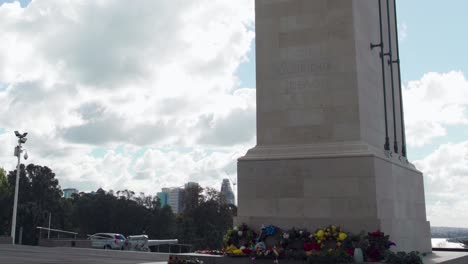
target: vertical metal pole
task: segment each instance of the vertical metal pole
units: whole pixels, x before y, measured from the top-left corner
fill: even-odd
[[[17,244],[22,245],[23,230],[23,229],[22,225],[20,228],[19,235],[19,243]]]
[[[16,177],[15,190],[14,200],[12,224],[11,232],[12,242],[13,246],[15,243],[16,231],[17,211],[19,185],[20,169],[21,146],[21,143],[16,147],[18,148],[16,154],[18,154],[17,173]]]
[[[49,218],[48,233],[48,239],[50,239],[50,235],[51,221],[51,212],[49,212]]]
[[[391,23],[390,12],[390,0],[387,0],[387,6],[388,34],[389,48],[389,52],[385,54],[389,56],[388,64],[390,65],[391,78],[392,96],[392,102],[394,133],[394,152],[398,154],[398,145],[397,139],[396,120],[395,101],[395,97],[394,76],[393,65],[392,60],[393,62],[392,55],[392,32],[391,27],[392,27]]]
[[[407,157],[406,144],[406,137],[405,128],[404,115],[403,106],[402,91],[401,70],[400,56],[399,49],[398,23],[397,16],[397,9],[396,0],[394,0],[394,22],[395,26],[396,44],[396,49],[397,57],[396,61],[392,62],[398,64],[398,71],[399,91],[400,109],[401,127],[402,149],[402,156],[406,158]]]
[[[388,117],[387,108],[386,83],[385,63],[384,60],[384,52],[383,31],[382,11],[382,7],[381,0],[378,1],[379,12],[379,16],[380,38],[380,43],[378,44],[372,44],[371,42],[371,49],[373,49],[380,46],[381,69],[382,71],[383,97],[384,109],[385,131],[385,139],[384,148],[386,151],[390,151],[390,146],[388,132],[388,120],[387,115]]]

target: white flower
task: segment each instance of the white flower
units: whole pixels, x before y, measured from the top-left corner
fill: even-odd
[[[285,239],[289,239],[290,235],[287,233],[283,233],[283,238]]]
[[[242,236],[243,235],[243,231],[238,231],[238,236]]]
[[[300,229],[299,234],[302,235],[303,233],[302,229],[301,231]]]
[[[236,226],[232,229],[235,231],[238,231],[238,226]]]

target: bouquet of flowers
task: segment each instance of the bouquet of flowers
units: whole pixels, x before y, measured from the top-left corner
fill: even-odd
[[[225,235],[224,234],[223,241],[224,247],[226,248],[232,245],[239,249],[242,247],[249,248],[253,248],[254,244],[255,245],[257,234],[245,224],[240,224],[242,225],[236,226],[232,229],[229,229]]]
[[[390,241],[388,235],[386,235],[378,230],[378,231],[373,232],[368,234],[367,238],[369,243],[368,247],[365,250],[365,255],[367,256],[367,260],[370,262],[375,262],[383,260],[385,258],[385,254],[389,249],[391,246],[395,246],[396,244]]]

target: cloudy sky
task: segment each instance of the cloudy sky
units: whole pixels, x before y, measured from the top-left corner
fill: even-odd
[[[90,1],[68,0],[43,0],[27,1],[0,0],[0,166],[8,170],[14,169],[16,159],[11,155],[15,144],[14,130],[30,132],[26,146],[32,163],[49,166],[55,171],[62,187],[74,187],[86,192],[100,188],[117,190],[126,189],[153,194],[163,187],[179,186],[188,181],[198,181],[201,185],[219,188],[222,178],[236,179],[236,159],[255,145],[255,86],[254,19],[253,0],[146,0],[132,1],[98,0]],[[467,0],[451,0],[450,5],[440,0],[398,1],[409,158],[424,172],[428,218],[435,225],[468,227],[468,109],[468,35],[464,34],[468,20],[464,12],[468,7]]]

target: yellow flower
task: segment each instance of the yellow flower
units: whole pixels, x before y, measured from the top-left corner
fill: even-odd
[[[316,235],[318,238],[322,238],[324,235],[324,231],[322,230],[318,230],[316,234]]]
[[[336,226],[334,225],[332,225],[332,230],[335,231],[336,230]]]
[[[236,255],[241,255],[245,254],[241,251],[243,250],[237,249],[235,251],[234,249],[232,253]]]
[[[234,245],[230,245],[229,248],[233,250],[237,249],[238,248]]]
[[[347,237],[346,233],[341,232],[338,237],[338,240],[342,241],[346,239]]]

